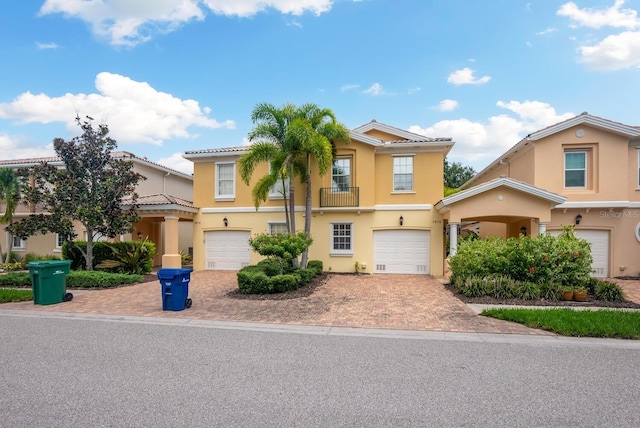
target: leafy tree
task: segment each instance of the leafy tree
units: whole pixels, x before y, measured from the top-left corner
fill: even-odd
[[[100,125],[94,130],[90,117],[83,121],[77,116],[76,120],[83,134],[68,141],[56,137],[53,142],[54,148],[64,165],[63,169],[45,162],[30,168],[20,168],[17,173],[22,182],[25,202],[36,204],[44,212],[33,215],[13,224],[11,228],[12,233],[24,239],[35,234],[56,232],[71,244],[77,235],[73,228],[73,221],[79,221],[87,231],[87,241],[86,250],[78,248],[84,256],[86,269],[93,270],[93,242],[99,235],[112,238],[120,234],[130,232],[134,223],[139,220],[137,211],[135,187],[144,177],[133,171],[133,161],[112,157],[112,152],[117,146],[117,142],[108,136],[109,131],[107,125]],[[130,208],[124,211],[121,207],[125,197]]]
[[[334,140],[339,139],[350,142],[349,130],[342,124],[337,121],[333,112],[329,109],[322,109],[314,104],[305,104],[299,108],[296,117],[291,126],[293,134],[298,141],[298,145],[305,158],[305,173],[304,180],[306,184],[305,223],[305,233],[309,236],[311,227],[312,205],[311,160],[315,159],[318,166],[319,173],[322,177],[329,169],[333,162],[333,154],[335,150]],[[302,255],[301,268],[306,269],[308,257],[308,250],[305,250]]]
[[[299,175],[303,169],[300,159],[299,150],[290,132],[290,125],[294,118],[297,108],[291,104],[286,104],[280,108],[268,103],[260,103],[252,111],[251,118],[256,127],[249,133],[249,139],[252,143],[246,154],[241,157],[239,161],[240,174],[243,181],[248,185],[255,169],[260,162],[270,162],[270,171],[258,181],[252,191],[253,200],[256,208],[267,199],[270,189],[280,181],[283,190],[288,179],[289,184],[289,197],[283,194],[287,230],[291,233],[295,233],[295,195],[294,176]]]
[[[464,166],[459,162],[448,163],[450,162],[446,159],[444,161],[444,185],[448,188],[457,189],[474,176],[476,172],[472,167],[468,166]]]
[[[9,168],[0,168],[0,200],[5,206],[5,211],[2,217],[0,217],[0,224],[8,224],[7,231],[7,250],[5,263],[10,263],[12,247],[13,245],[13,236],[10,230],[13,223],[13,216],[19,202],[20,192],[20,182],[13,169]],[[0,256],[2,253],[0,245]]]

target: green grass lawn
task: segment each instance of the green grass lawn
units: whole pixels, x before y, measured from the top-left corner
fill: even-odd
[[[562,308],[552,309],[488,309],[483,311],[481,315],[522,324],[532,328],[542,329],[566,336],[614,338],[627,339],[640,339],[640,311],[596,310],[574,310]]]
[[[0,303],[15,302],[26,301],[33,300],[33,295],[32,290],[20,290],[14,289],[0,288]]]

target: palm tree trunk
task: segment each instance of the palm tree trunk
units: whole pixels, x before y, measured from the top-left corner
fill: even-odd
[[[305,218],[305,232],[308,236],[310,235],[311,219],[311,213],[312,209],[311,205],[312,201],[312,196],[310,166],[310,157],[308,154],[307,157],[306,186]],[[301,268],[306,270],[308,259],[308,247],[302,254]]]

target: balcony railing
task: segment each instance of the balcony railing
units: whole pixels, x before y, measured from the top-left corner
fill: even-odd
[[[320,188],[320,207],[326,208],[327,207],[355,207],[359,206],[359,187],[330,187],[326,188]]]

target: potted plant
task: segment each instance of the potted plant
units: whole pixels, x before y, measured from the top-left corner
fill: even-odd
[[[587,301],[587,292],[586,288],[582,287],[578,287],[573,290],[573,299],[576,301],[583,302]]]
[[[574,296],[574,289],[571,287],[566,287],[563,289],[562,296],[562,300],[565,301],[569,301],[573,300]]]

